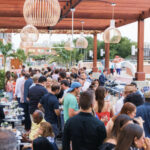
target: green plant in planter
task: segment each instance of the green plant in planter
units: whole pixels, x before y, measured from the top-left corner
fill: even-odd
[[[4,70],[0,70],[0,90],[4,89],[5,83],[5,74]]]

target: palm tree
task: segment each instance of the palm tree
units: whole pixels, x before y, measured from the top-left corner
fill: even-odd
[[[24,51],[25,50],[20,49],[16,49],[18,50],[14,53],[13,53],[9,55],[15,58],[18,58],[21,63],[25,63],[27,58],[27,56]]]
[[[4,72],[5,74],[6,66],[6,60],[9,55],[10,57],[10,53],[12,50],[12,44],[11,43],[7,43],[5,46],[1,40],[0,42],[0,51],[2,54],[4,58]]]

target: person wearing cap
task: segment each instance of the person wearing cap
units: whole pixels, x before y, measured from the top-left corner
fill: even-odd
[[[74,82],[70,85],[72,86],[68,89],[68,93],[65,95],[64,100],[64,121],[66,122],[69,118],[74,116],[78,114],[79,113],[78,109],[78,105],[76,96],[78,96],[80,92],[80,90],[81,84],[78,82]]]
[[[144,92],[145,102],[144,104],[137,107],[136,117],[142,117],[143,121],[144,119],[144,124],[143,125],[145,133],[145,137],[150,137],[150,91],[149,91],[145,93]]]

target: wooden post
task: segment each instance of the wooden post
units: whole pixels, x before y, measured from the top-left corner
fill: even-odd
[[[109,64],[109,60],[110,56],[109,58],[110,50],[110,44],[109,43],[105,43],[105,70],[106,68],[108,75],[110,73]]]
[[[92,68],[93,72],[97,72],[98,71],[97,64],[97,33],[94,33],[94,40],[93,44],[94,42],[93,46],[94,45],[93,49],[94,47],[93,58],[93,70]]]
[[[139,81],[144,81],[145,79],[145,74],[143,68],[143,66],[144,62],[143,64],[144,58],[144,20],[139,20],[138,23],[138,47],[137,62],[137,71],[135,75],[136,79]]]

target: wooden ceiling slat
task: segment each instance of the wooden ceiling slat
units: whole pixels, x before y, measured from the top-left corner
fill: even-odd
[[[76,7],[75,16],[75,20],[74,25],[76,30],[81,30],[81,25],[80,21],[85,21],[85,25],[84,26],[85,30],[98,30],[102,31],[103,30],[109,26],[110,19],[112,18],[112,6],[109,4],[114,0],[107,0],[109,3],[102,2],[94,0],[89,1],[87,0],[72,0],[72,4],[68,3],[68,5],[67,6],[65,0],[64,1],[60,0],[60,3],[62,10],[61,18],[59,23],[54,27],[52,27],[52,29],[65,30],[63,29],[71,30],[71,18],[72,16],[70,10],[71,7]],[[126,24],[131,23],[139,19],[144,19],[150,17],[150,0],[115,0],[116,5],[115,9],[115,13],[116,25],[118,27]],[[26,25],[25,21],[23,17],[23,9],[24,1],[26,0],[0,0],[0,28],[20,29],[24,26]],[[45,28],[41,28],[46,30],[49,28],[47,27]]]

